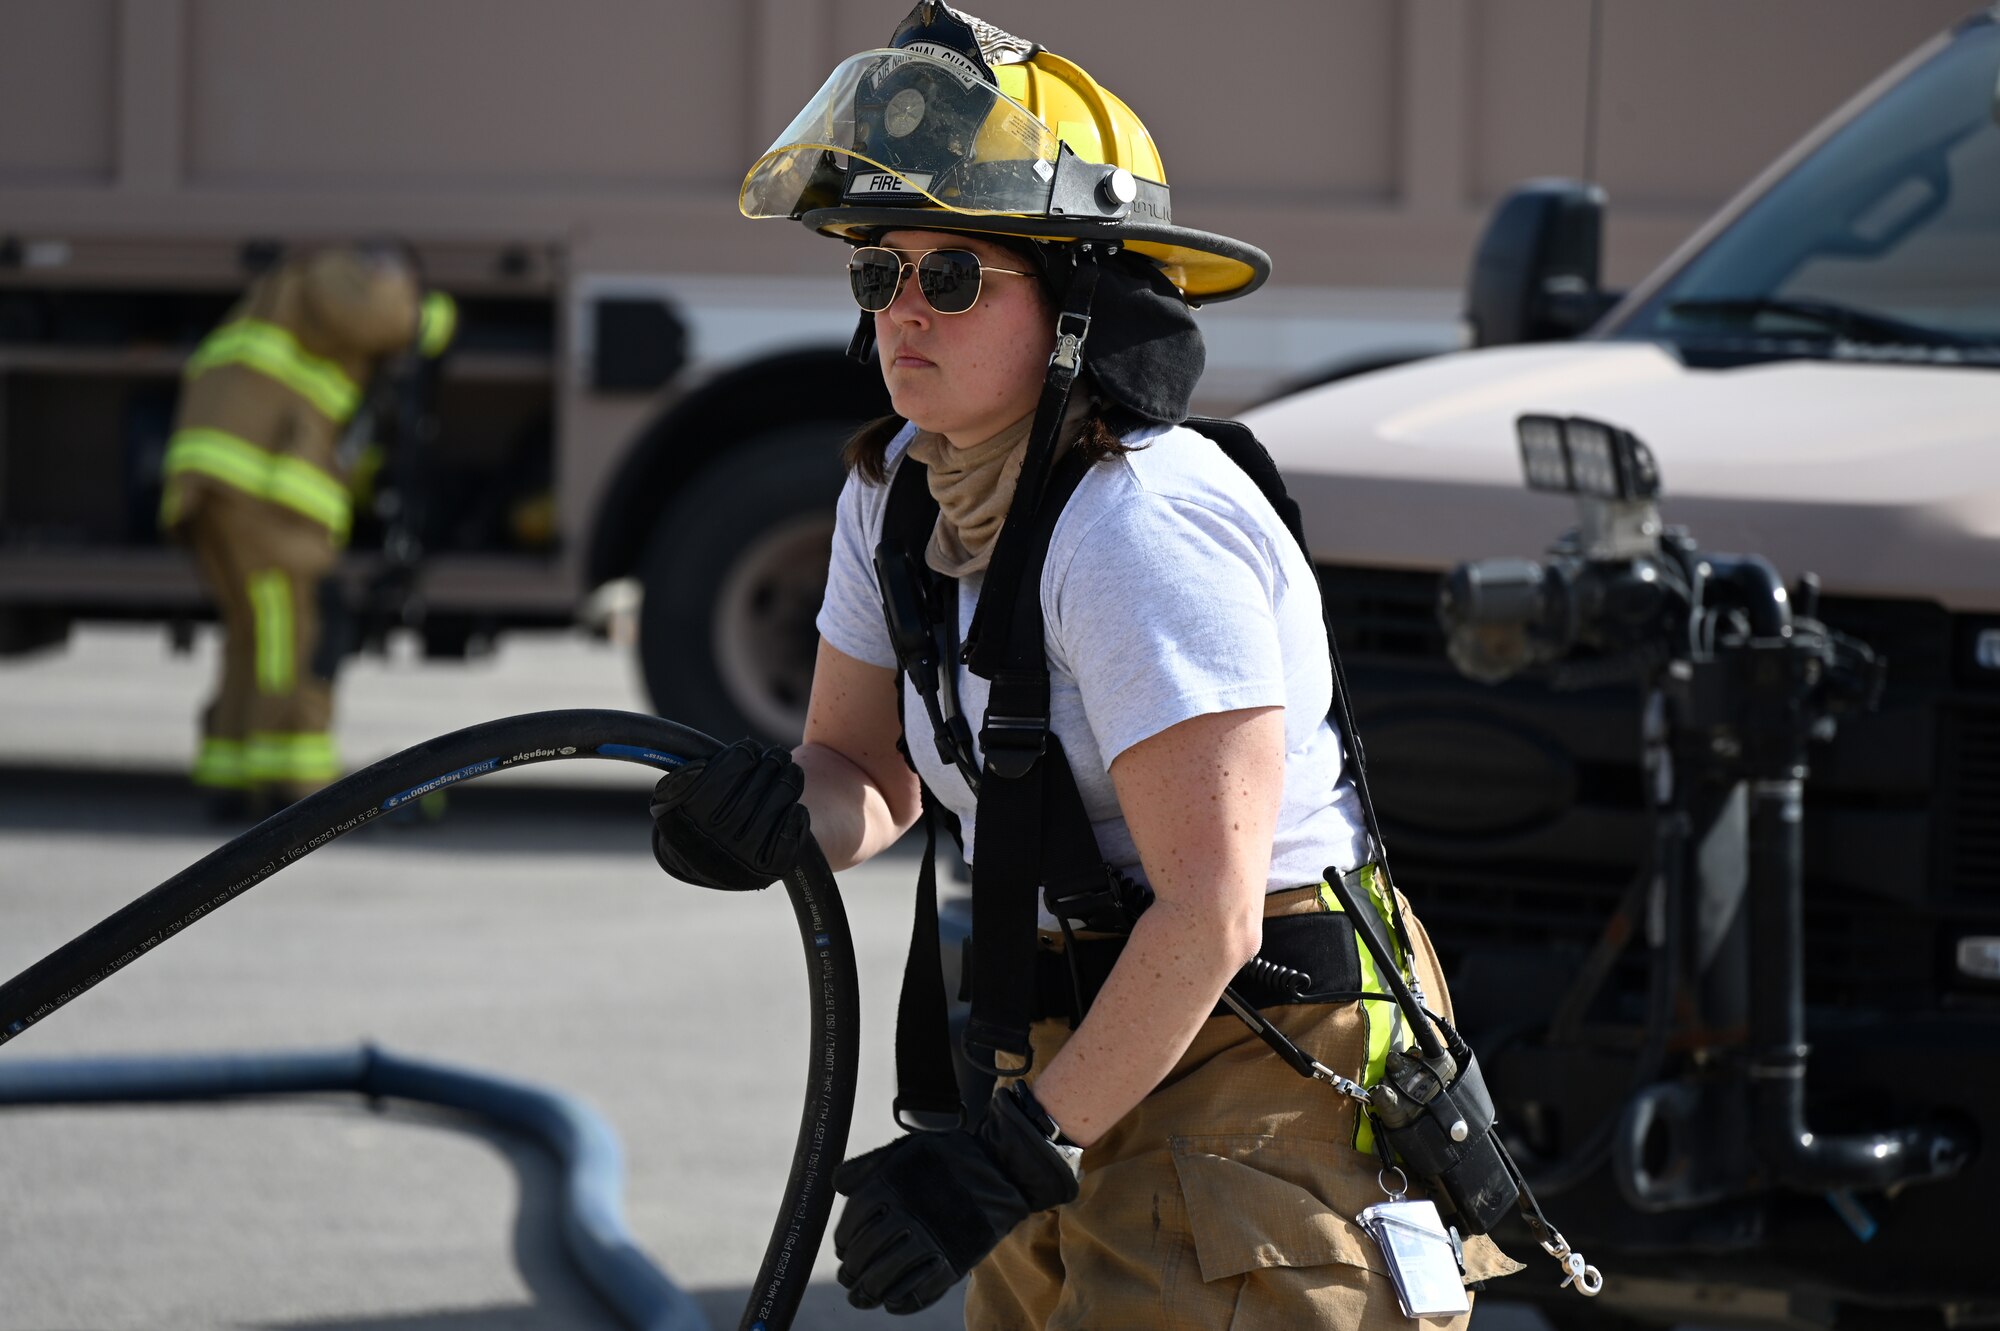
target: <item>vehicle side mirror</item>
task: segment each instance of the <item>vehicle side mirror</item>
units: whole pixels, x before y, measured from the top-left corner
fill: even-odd
[[[1497,206],[1478,245],[1469,284],[1466,317],[1473,347],[1567,339],[1585,330],[1616,301],[1599,287],[1603,216],[1607,198],[1601,187],[1578,181],[1548,178],[1519,185]]]

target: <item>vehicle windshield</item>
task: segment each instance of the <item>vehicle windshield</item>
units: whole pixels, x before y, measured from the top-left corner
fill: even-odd
[[[1780,179],[1638,307],[1602,330],[1600,336],[1670,342],[1689,363],[1729,363],[1798,356],[2000,366],[2000,86],[2000,23],[1973,23]]]

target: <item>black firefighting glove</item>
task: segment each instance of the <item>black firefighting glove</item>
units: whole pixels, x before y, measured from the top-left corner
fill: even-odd
[[[944,1132],[916,1133],[844,1163],[834,1174],[834,1188],[850,1197],[835,1231],[835,1250],[841,1262],[837,1275],[852,1305],[863,1310],[880,1306],[894,1314],[911,1314],[935,1303],[1029,1214],[1076,1199],[1079,1187],[1073,1147],[1067,1155],[1032,1124],[1015,1096],[1002,1091],[976,1126]]]
[[[762,889],[795,868],[809,825],[808,811],[800,801],[805,775],[784,748],[759,746],[746,738],[723,749],[707,760],[688,764],[669,773],[657,783],[650,808],[654,820],[653,847],[657,862],[672,876],[695,885],[734,891]]]

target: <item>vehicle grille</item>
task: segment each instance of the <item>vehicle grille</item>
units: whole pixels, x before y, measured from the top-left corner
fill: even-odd
[[[1328,610],[1344,655],[1399,881],[1413,896],[1446,957],[1495,943],[1544,946],[1556,957],[1581,955],[1594,941],[1637,868],[1647,824],[1638,800],[1636,696],[1629,689],[1605,688],[1558,696],[1536,681],[1489,687],[1460,680],[1443,660],[1443,635],[1435,620],[1436,576],[1406,571],[1321,567]],[[1954,618],[1931,603],[1827,598],[1821,610],[1826,623],[1867,642],[1889,661],[1888,687],[1879,713],[1843,719],[1836,741],[1815,748],[1807,802],[1807,1001],[1814,1005],[1938,1004],[1953,980],[1945,960],[1955,937],[1973,927],[2000,931],[2000,692],[1976,694],[1954,681]],[[1436,788],[1452,783],[1453,725],[1461,725],[1469,747],[1495,726],[1537,732],[1571,755],[1577,774],[1574,798],[1547,826],[1481,839],[1479,811],[1468,803],[1461,828],[1439,822]],[[1380,718],[1415,713],[1438,716],[1422,751],[1404,747]],[[1642,981],[1633,956],[1612,982],[1633,992]],[[1421,806],[1422,825],[1405,814]]]
[[[1940,794],[1937,818],[1938,859],[1936,880],[1941,890],[1954,898],[2000,906],[2000,705],[1961,703],[1940,709]]]
[[[1354,661],[1371,658],[1442,663],[1446,639],[1436,613],[1438,578],[1435,573],[1322,566],[1318,569],[1328,614],[1343,655]]]

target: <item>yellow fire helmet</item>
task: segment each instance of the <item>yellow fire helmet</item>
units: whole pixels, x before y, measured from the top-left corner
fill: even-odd
[[[1131,109],[1072,62],[934,0],[920,0],[884,49],[862,52],[845,60],[745,176],[738,203],[745,216],[793,218],[822,233],[858,242],[882,227],[915,226],[1056,241],[1111,240],[1156,262],[1190,303],[1236,298],[1257,289],[1270,274],[1269,256],[1247,243],[1173,224],[1163,166],[1153,140]],[[917,219],[912,211],[951,215]]]

